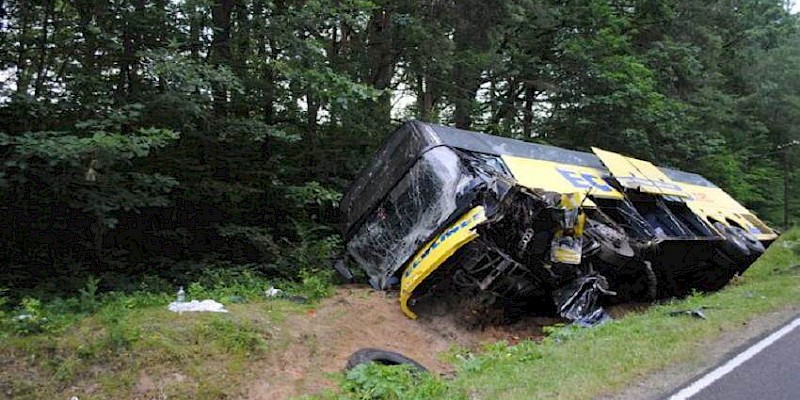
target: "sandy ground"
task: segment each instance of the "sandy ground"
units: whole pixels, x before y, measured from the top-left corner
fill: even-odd
[[[450,366],[439,357],[455,346],[475,348],[484,343],[506,340],[513,343],[525,339],[538,339],[542,337],[541,326],[546,323],[553,323],[553,319],[533,319],[502,327],[491,327],[480,330],[468,329],[447,315],[434,315],[412,321],[401,312],[396,295],[353,286],[339,289],[334,297],[327,299],[314,310],[304,314],[290,316],[281,324],[282,336],[288,342],[280,344],[281,350],[270,355],[266,361],[258,365],[253,373],[252,385],[246,392],[248,399],[282,399],[300,395],[315,393],[335,385],[330,375],[342,369],[350,355],[361,348],[370,347],[399,352],[421,363],[434,373],[445,374],[452,372]]]

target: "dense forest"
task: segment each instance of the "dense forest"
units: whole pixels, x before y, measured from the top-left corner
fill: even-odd
[[[800,222],[800,145],[800,18],[790,13],[791,2],[776,0],[330,0],[0,0],[0,289],[72,290],[90,276],[99,277],[103,286],[123,288],[142,283],[132,277],[159,276],[172,283],[203,269],[245,267],[286,279],[327,268],[339,249],[337,203],[352,177],[402,120],[416,119],[582,150],[594,145],[705,175],[777,228]]]

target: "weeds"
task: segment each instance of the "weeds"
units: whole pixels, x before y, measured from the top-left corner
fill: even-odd
[[[334,275],[334,270],[326,270],[313,272],[309,270],[302,270],[300,273],[300,284],[290,284],[290,288],[312,301],[317,301],[323,298],[331,296],[334,291],[333,283]]]
[[[21,335],[28,335],[49,332],[53,325],[50,320],[43,314],[42,307],[40,300],[30,298],[26,298],[22,300],[19,314],[12,318],[10,325],[14,333]]]
[[[93,276],[89,276],[86,283],[85,287],[78,290],[78,304],[81,312],[88,313],[95,311],[98,307],[100,303],[98,300],[99,299],[98,286],[100,280]]]
[[[161,382],[170,398],[218,398],[230,395],[231,387],[242,386],[243,370],[251,361],[264,357],[275,333],[273,323],[298,307],[282,300],[268,300],[264,291],[273,286],[283,289],[287,295],[317,301],[333,293],[333,274],[326,271],[320,259],[330,252],[324,249],[312,254],[293,254],[291,258],[307,264],[296,264],[292,278],[268,279],[257,264],[237,265],[217,263],[199,273],[197,266],[181,277],[187,290],[187,299],[214,299],[228,306],[229,314],[201,314],[178,315],[166,310],[167,303],[175,300],[177,285],[158,277],[145,277],[126,286],[134,289],[127,292],[101,290],[113,286],[95,277],[86,278],[83,286],[68,297],[23,297],[13,303],[6,295],[7,291],[0,291],[0,358],[12,360],[11,365],[18,372],[0,373],[0,391],[14,398],[50,398],[65,395],[65,387],[91,386],[108,398],[127,398],[139,375],[146,370],[150,373],[161,371],[168,376],[179,376],[180,380]],[[28,385],[28,373],[36,376],[36,385]],[[317,247],[326,248],[334,241]],[[271,312],[263,313],[265,305]]]
[[[3,288],[0,288],[0,339],[7,335],[9,330],[7,326],[8,324],[6,309],[9,302],[8,298],[4,295],[7,293],[7,289]]]
[[[427,373],[421,374],[412,370],[407,365],[391,366],[382,365],[375,363],[366,363],[358,366],[347,372],[346,376],[342,379],[341,384],[344,395],[348,398],[363,400],[379,399],[394,400],[404,399],[415,400],[425,400],[433,398],[466,399],[464,394],[452,393],[444,382],[435,378]]]
[[[212,341],[229,352],[249,356],[261,353],[267,350],[269,337],[264,337],[262,333],[256,327],[249,323],[236,323],[228,319],[219,318],[213,320],[208,324],[201,325],[196,327],[200,336],[208,341]]]
[[[118,301],[116,302],[111,302],[102,308],[99,313],[99,320],[105,328],[104,346],[108,351],[117,352],[130,349],[133,345],[140,337],[139,328],[132,324],[128,323],[128,309],[124,307],[124,303]]]
[[[779,241],[734,285],[730,285],[720,292],[707,294],[695,293],[683,299],[678,299],[654,306],[642,313],[627,316],[590,329],[578,328],[570,325],[547,328],[548,337],[540,343],[524,342],[512,347],[502,343],[487,347],[482,354],[462,356],[461,373],[450,385],[483,398],[523,399],[560,397],[567,399],[592,398],[601,393],[609,393],[644,375],[678,362],[695,362],[707,341],[715,339],[723,331],[737,329],[747,320],[768,311],[795,304],[800,290],[791,280],[785,278],[785,271],[798,263],[797,255]],[[675,310],[696,309],[705,306],[707,320],[670,316]],[[782,240],[795,240],[800,231],[794,230],[783,236]]]
[[[491,343],[484,346],[483,350],[479,355],[464,349],[451,356],[459,371],[464,372],[476,372],[487,368],[493,364],[501,363],[513,360],[523,362],[529,362],[543,358],[540,347],[537,343],[530,341],[523,341],[516,345],[510,345],[504,341]]]
[[[115,292],[100,293],[100,278],[90,277],[76,295],[68,298],[54,298],[45,302],[31,297],[24,297],[14,309],[5,295],[5,291],[0,291],[0,336],[11,334],[22,336],[63,331],[89,315],[99,313],[102,320],[109,324],[112,331],[123,322],[125,311],[157,306],[164,306],[174,299],[173,287],[155,278],[143,280],[139,285],[140,289],[129,293]],[[334,294],[334,271],[307,268],[299,271],[297,281],[268,279],[250,265],[234,267],[205,270],[196,280],[187,285],[187,300],[213,299],[228,304],[257,301],[265,298],[265,291],[271,287],[279,287],[292,296],[299,296],[314,302]],[[121,332],[112,332],[109,340],[116,346],[124,347],[129,338],[123,337]]]

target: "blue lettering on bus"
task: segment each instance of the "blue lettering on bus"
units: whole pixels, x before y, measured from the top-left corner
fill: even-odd
[[[611,192],[613,189],[608,185],[602,182],[603,181],[599,182],[595,181],[596,177],[590,174],[586,173],[585,173],[581,176],[592,185],[592,187],[604,192]]]
[[[636,185],[678,191],[684,191],[681,187],[675,184],[669,182],[659,181],[654,181],[634,176],[624,176],[620,177],[615,177],[618,181]]]
[[[573,171],[557,168],[557,171],[574,187],[580,189],[596,189],[603,192],[612,192],[613,188],[604,183],[595,176],[589,173],[580,173]]]
[[[575,187],[582,189],[588,189],[592,187],[590,183],[586,182],[586,180],[575,172],[561,169],[556,170]]]
[[[478,213],[473,216],[471,220],[466,220],[455,226],[447,230],[438,237],[435,242],[431,243],[420,255],[404,273],[406,277],[410,275],[411,270],[412,270],[419,266],[422,261],[429,255],[432,250],[436,248],[450,237],[462,229],[467,228],[472,221],[479,219],[483,214]]]

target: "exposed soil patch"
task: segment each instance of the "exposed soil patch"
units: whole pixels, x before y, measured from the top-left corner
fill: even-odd
[[[364,347],[373,347],[399,352],[419,362],[433,372],[443,374],[452,372],[451,366],[439,357],[455,345],[475,349],[482,344],[503,340],[513,343],[526,339],[539,339],[543,336],[542,326],[559,321],[552,318],[528,318],[507,326],[492,326],[481,329],[470,329],[460,322],[456,316],[446,313],[424,316],[415,322],[401,312],[396,294],[375,291],[363,286],[347,286],[339,289],[334,297],[327,299],[315,309],[304,314],[290,316],[281,325],[282,332],[278,332],[275,352],[252,372],[252,385],[245,394],[251,399],[280,399],[317,392],[335,385],[330,375],[341,370],[352,353]]]

